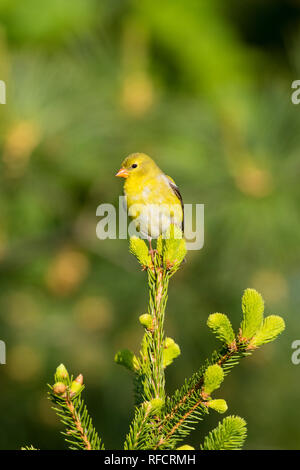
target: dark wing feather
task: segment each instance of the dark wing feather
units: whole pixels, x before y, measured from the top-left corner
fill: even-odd
[[[177,185],[168,177],[169,183],[169,184],[174,193],[177,197],[179,200],[181,204],[183,214],[182,225],[182,230],[184,233],[184,209],[183,200],[181,194]]]

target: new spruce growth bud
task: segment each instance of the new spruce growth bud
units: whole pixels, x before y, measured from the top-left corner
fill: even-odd
[[[144,240],[133,235],[130,239],[130,251],[137,259],[142,266],[151,267],[152,263],[148,248]]]
[[[187,251],[185,241],[183,237],[182,231],[176,225],[171,225],[165,235],[165,238],[162,243],[162,248],[159,249],[163,252],[163,257],[164,265],[170,270],[173,266],[176,270],[178,268],[184,259]]]
[[[254,289],[249,289],[249,288],[245,290],[242,299],[242,303],[243,319],[241,325],[241,337],[247,339],[251,339],[261,327],[263,322],[264,302],[261,295]]]
[[[53,386],[53,390],[54,394],[59,395],[63,395],[65,392],[67,388],[65,384],[61,382],[56,382]]]
[[[203,390],[205,394],[209,395],[215,390],[220,387],[221,384],[224,378],[224,374],[223,370],[219,365],[215,364],[216,365],[209,366],[206,370],[204,374],[204,381]]]
[[[128,369],[134,372],[138,370],[139,369],[139,365],[138,360],[132,351],[131,351],[127,349],[123,349],[123,350],[118,351],[115,356],[114,361],[118,364],[122,365]]]
[[[183,445],[183,446],[177,448],[176,450],[195,450],[195,448],[191,446],[187,445]]]
[[[81,391],[82,391],[83,387],[83,375],[81,374],[80,373],[74,381],[73,379],[70,389],[70,396],[72,397]]]
[[[175,342],[172,338],[168,337],[165,340],[164,348],[163,353],[163,362],[164,368],[171,364],[175,358],[179,356],[181,351],[179,345],[175,343]]]
[[[152,316],[149,314],[145,313],[145,314],[140,315],[139,320],[142,326],[144,326],[146,329],[151,330],[152,326]]]
[[[64,364],[60,364],[57,368],[56,370],[56,374],[55,375],[57,380],[65,380],[69,378],[69,375],[67,370]]]
[[[226,401],[222,399],[217,399],[207,402],[208,407],[213,409],[219,413],[223,413],[227,411],[228,407]]]
[[[262,326],[255,335],[250,342],[248,347],[249,349],[253,348],[253,349],[264,344],[272,341],[276,339],[279,334],[285,329],[285,323],[283,319],[279,316],[275,315],[270,315],[264,319]]]
[[[216,334],[217,338],[228,345],[232,345],[235,341],[235,337],[230,321],[227,316],[221,313],[214,313],[209,316],[207,323],[208,327],[212,329],[212,331]]]

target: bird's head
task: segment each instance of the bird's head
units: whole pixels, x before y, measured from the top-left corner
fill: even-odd
[[[149,174],[153,175],[160,171],[155,163],[148,155],[141,153],[135,153],[128,155],[124,160],[120,169],[115,176],[120,177],[129,178],[136,177],[140,177]]]

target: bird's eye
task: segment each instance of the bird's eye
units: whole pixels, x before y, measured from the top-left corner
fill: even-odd
[[[135,162],[133,165],[132,163],[132,168],[136,168],[138,166]]]

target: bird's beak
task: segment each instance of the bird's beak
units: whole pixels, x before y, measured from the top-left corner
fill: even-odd
[[[116,175],[114,176],[119,177],[127,178],[129,174],[128,170],[125,168],[121,168],[116,174]]]

